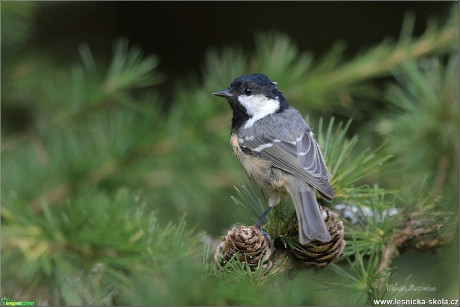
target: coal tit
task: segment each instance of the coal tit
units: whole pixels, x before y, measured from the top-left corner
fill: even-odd
[[[299,112],[288,105],[286,99],[273,81],[263,74],[249,74],[236,78],[229,86],[227,90],[219,91],[212,94],[227,99],[233,113],[230,142],[236,156],[249,176],[269,197],[269,206],[264,215],[274,206],[279,204],[282,194],[287,193],[291,196],[296,211],[299,228],[299,240],[302,245],[315,240],[326,242],[330,241],[331,237],[320,213],[315,194],[315,189],[329,202],[333,197],[333,189],[329,182],[330,174],[327,168],[322,154],[311,130]]]

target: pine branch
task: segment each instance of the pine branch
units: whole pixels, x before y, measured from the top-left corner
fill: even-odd
[[[450,212],[444,211],[440,203],[441,197],[433,197],[431,193],[427,190],[428,185],[427,181],[422,181],[418,187],[418,192],[416,193],[411,189],[401,190],[399,200],[400,213],[400,217],[391,237],[386,242],[379,263],[379,268],[384,269],[390,267],[392,260],[396,257],[406,252],[419,251],[417,252],[438,248],[452,243],[454,235],[453,229],[458,222],[458,217]]]
[[[411,37],[414,16],[408,15],[403,25],[400,40],[393,46],[389,43],[383,43],[379,46],[373,48],[366,53],[359,55],[353,60],[338,68],[333,76],[325,86],[335,88],[345,85],[352,87],[353,84],[381,76],[390,74],[392,70],[400,66],[404,61],[420,58],[428,54],[451,49],[458,38],[458,29],[455,25],[457,19],[453,13],[451,17],[444,27],[438,30],[434,24],[429,24],[426,31],[421,37],[414,39]]]
[[[346,201],[349,199],[357,200],[359,195],[366,198],[367,189],[366,186],[356,187],[354,185],[364,178],[376,172],[391,156],[382,154],[381,147],[373,150],[368,148],[358,153],[355,152],[355,148],[358,142],[358,137],[356,135],[349,139],[345,136],[351,123],[351,119],[345,126],[342,122],[338,123],[334,132],[334,117],[329,122],[326,129],[323,128],[323,121],[321,118],[318,125],[318,134],[317,139],[322,151],[331,174],[331,183],[334,189],[334,193],[336,201]]]
[[[331,268],[337,275],[341,277],[341,280],[329,281],[323,281],[322,283],[327,287],[322,290],[330,291],[331,288],[337,289],[333,295],[339,296],[340,300],[346,300],[348,303],[362,305],[374,305],[374,300],[385,298],[385,290],[375,286],[376,282],[381,281],[388,281],[389,275],[386,274],[386,271],[379,270],[377,266],[379,257],[378,253],[369,253],[366,258],[357,248],[354,253],[354,260],[347,259],[347,268],[343,268],[337,264],[333,264]],[[355,242],[351,242],[351,246],[355,246]]]
[[[386,290],[393,273],[392,261],[401,254],[408,252],[419,252],[436,249],[453,243],[453,229],[458,222],[452,213],[440,210],[439,200],[430,195],[425,181],[417,186],[418,192],[408,188],[403,188],[398,191],[398,197],[394,197],[388,200],[382,199],[376,202],[381,204],[373,210],[372,214],[361,214],[361,221],[357,220],[346,223],[346,237],[348,242],[352,241],[352,245],[348,245],[342,257],[349,262],[355,262],[357,257],[367,257],[375,260],[375,271],[379,277],[367,283],[367,286],[361,289],[362,295],[367,296],[369,304],[375,299],[380,299],[389,294]],[[395,215],[385,214],[385,210],[390,209],[385,203],[394,205]],[[367,272],[355,277],[366,279]],[[338,274],[343,276],[343,269],[339,269]],[[390,296],[394,297],[398,294],[392,293]],[[344,290],[348,287],[344,284]],[[358,288],[358,283],[354,284]],[[340,286],[341,282],[336,285]],[[338,267],[334,266],[334,270]]]
[[[118,197],[108,196],[120,186],[132,186],[148,195],[146,204],[163,205],[161,217],[176,218],[186,211],[190,220],[217,233],[227,223],[246,217],[227,205],[221,189],[233,187],[242,172],[227,146],[230,115],[226,103],[216,103],[211,94],[238,75],[255,70],[262,70],[278,81],[294,106],[299,97],[308,97],[312,107],[337,106],[361,96],[376,94],[367,81],[394,71],[404,90],[388,90],[388,98],[398,102],[398,112],[414,113],[419,105],[412,103],[422,98],[431,100],[427,105],[436,106],[439,96],[449,116],[456,114],[450,102],[455,100],[457,59],[452,57],[448,65],[421,69],[405,60],[431,54],[444,54],[451,49],[458,35],[453,16],[445,26],[432,28],[419,38],[410,38],[412,29],[408,25],[398,43],[384,43],[348,62],[342,59],[343,50],[339,45],[324,58],[317,60],[301,51],[284,35],[257,35],[255,53],[247,57],[241,49],[226,49],[208,52],[203,69],[203,81],[198,83],[194,77],[177,83],[172,96],[174,107],[166,113],[158,107],[162,100],[153,87],[146,96],[131,90],[156,84],[163,76],[156,71],[157,58],[142,56],[140,49],[130,48],[123,41],[115,48],[111,64],[105,69],[92,56],[87,47],[81,47],[81,63],[72,69],[69,77],[45,60],[25,59],[2,85],[2,95],[5,101],[25,101],[33,122],[25,133],[11,132],[3,143],[2,170],[5,179],[2,186],[3,280],[4,290],[44,303],[89,304],[186,304],[209,305],[286,304],[301,305],[315,301],[309,297],[298,301],[285,293],[305,293],[305,288],[315,288],[310,275],[289,284],[288,275],[305,267],[289,248],[295,246],[295,213],[292,205],[285,201],[273,210],[270,222],[263,227],[274,239],[277,250],[272,254],[275,270],[254,272],[239,263],[233,263],[230,271],[210,272],[208,263],[200,265],[200,237],[187,230],[183,221],[159,227],[149,206],[140,205],[137,194],[128,193]],[[344,222],[347,245],[338,265],[329,266],[338,272],[340,281],[354,290],[364,303],[383,296],[379,282],[390,278],[391,262],[400,253],[447,244],[450,239],[443,232],[445,222],[441,216],[438,224],[426,217],[435,210],[427,206],[420,215],[407,212],[421,212],[408,204],[421,205],[412,192],[406,201],[398,203],[383,185],[369,185],[369,175],[387,169],[388,156],[380,149],[361,150],[364,137],[373,137],[369,130],[358,137],[347,137],[350,123],[321,122],[315,132],[332,173],[332,182],[337,196],[331,207]],[[436,154],[437,170],[431,178],[434,187],[443,186],[450,181],[451,157],[456,150],[446,151],[448,159]],[[267,203],[258,192],[241,189],[234,200],[259,212]],[[449,128],[434,138],[442,141],[442,148],[450,150],[456,123],[450,121]],[[415,144],[408,153],[391,152],[408,158],[411,164],[419,146]],[[191,283],[207,290],[204,296],[189,289]],[[349,209],[355,219],[347,220],[338,207]],[[405,117],[394,116],[398,120],[419,127]],[[396,138],[388,137],[389,144],[401,147]],[[200,107],[190,108],[190,101],[199,102]],[[420,65],[430,66],[431,60],[423,60]],[[404,77],[395,68],[402,64]],[[423,147],[434,146],[424,139]],[[445,127],[436,120],[435,127]]]
[[[70,75],[63,78],[54,76],[47,80],[39,79],[34,81],[40,83],[41,90],[35,98],[41,102],[36,104],[38,108],[35,129],[25,132],[19,138],[15,135],[5,140],[2,145],[2,152],[13,150],[25,141],[49,134],[59,127],[87,120],[89,114],[103,110],[115,104],[126,104],[127,96],[131,90],[141,87],[152,86],[162,81],[162,75],[155,71],[159,61],[155,56],[143,56],[139,47],[128,47],[128,41],[120,40],[114,44],[113,58],[105,76],[101,76],[99,71],[102,67],[97,67],[94,59],[87,45],[80,46],[81,64],[72,67]]]
[[[3,3],[2,8],[2,39],[3,57],[12,58],[14,52],[16,52],[24,46],[30,36],[32,26],[33,16],[37,9],[37,5],[32,2],[23,2],[19,3]],[[3,65],[9,61],[4,61]]]
[[[438,26],[433,22],[429,23],[423,35],[417,38],[411,37],[415,17],[411,15],[406,15],[399,40],[394,43],[387,40],[369,50],[356,55],[354,59],[346,61],[342,60],[344,47],[342,43],[336,43],[322,59],[314,61],[311,55],[299,52],[298,48],[285,35],[277,33],[259,35],[256,41],[256,47],[257,53],[252,61],[252,71],[265,71],[285,89],[286,96],[293,102],[306,101],[309,109],[323,110],[327,107],[342,107],[349,108],[353,103],[353,97],[363,96],[378,99],[381,94],[368,83],[373,79],[391,75],[393,71],[408,60],[418,59],[430,55],[442,54],[457,49],[458,35],[458,15],[454,5],[449,18],[445,24]]]
[[[106,294],[112,289],[111,284],[126,279],[130,272],[142,272],[156,270],[174,263],[185,257],[196,258],[199,251],[196,247],[201,238],[194,230],[186,229],[184,217],[175,223],[160,225],[156,215],[149,210],[145,203],[141,202],[138,195],[123,189],[118,191],[113,198],[101,193],[81,193],[79,197],[68,202],[62,208],[51,208],[45,204],[41,215],[34,213],[25,206],[14,206],[7,204],[2,207],[3,231],[2,249],[9,251],[2,255],[3,274],[15,277],[4,283],[7,293],[13,293],[16,289],[24,292],[21,297],[36,300],[27,289],[38,289],[49,299],[48,304],[58,304],[75,305],[89,303],[88,299],[96,299],[99,290]],[[69,283],[70,279],[79,290],[72,296],[65,296],[68,291],[74,293]],[[97,279],[109,282],[105,286],[101,285],[96,289],[91,289]],[[46,288],[53,283],[54,287]]]
[[[182,126],[184,130],[186,124],[188,133],[185,130],[176,137],[171,139],[190,139],[202,133],[201,127],[215,127],[216,120],[209,120],[213,116],[209,116],[211,111],[216,108],[214,103],[210,108],[204,107],[199,110],[205,110],[207,111],[195,118],[192,118],[187,122],[182,121],[185,110],[185,102],[182,104],[182,100],[190,101],[191,98],[204,102],[204,104],[211,100],[207,98],[203,99],[204,95],[209,96],[209,93],[217,87],[213,84],[217,84],[216,80],[227,80],[232,77],[226,77],[223,72],[228,72],[228,74],[234,74],[234,67],[240,67],[239,69],[244,66],[244,59],[239,51],[225,53],[220,57],[216,53],[212,53],[209,57],[210,58],[206,67],[206,72],[205,89],[201,89],[194,94],[187,89],[181,88],[177,91],[178,103],[171,114],[167,127],[172,127],[176,131],[181,129]],[[95,181],[95,184],[117,172],[116,170],[122,171],[125,168],[120,168],[115,164],[124,165],[124,162],[114,164],[111,162],[106,163],[108,164],[98,166],[94,172],[94,174],[89,174],[87,178],[94,180],[94,178],[101,178]],[[98,74],[94,72],[93,61],[84,48],[82,54],[85,70],[88,74],[88,84],[98,84],[97,82],[93,82],[95,77],[90,77]],[[302,67],[302,60],[303,62],[301,54],[299,60],[295,59],[296,52],[286,53],[291,55],[284,65],[296,67]],[[55,195],[55,191],[68,191],[72,190],[71,186],[59,187],[61,185],[57,185],[56,188],[51,188],[49,193],[47,192],[41,194],[45,196],[45,199],[51,199],[45,195]],[[285,39],[280,38],[276,50],[289,50],[290,46]],[[168,151],[169,153],[172,148],[176,148],[174,144],[169,144],[170,137],[166,144],[154,146],[154,149],[164,147],[163,145],[167,145],[170,149]],[[189,130],[192,125],[199,125],[195,127],[200,130],[200,133]],[[76,77],[80,74],[78,68],[74,78],[79,81],[83,77]],[[36,196],[32,203],[37,204],[37,200],[44,197],[40,196]],[[220,129],[221,131],[223,128],[222,121],[218,121]],[[273,40],[267,39],[267,44],[274,43]],[[66,193],[62,193],[62,197],[55,199],[59,200],[65,197]],[[124,64],[113,64],[113,67],[119,67]],[[13,138],[14,144],[18,144],[18,140]],[[9,144],[9,140],[5,140],[4,146]],[[270,48],[261,48],[261,50],[273,50]],[[220,78],[215,78],[215,74],[220,74]],[[146,155],[140,152],[139,157],[145,156]],[[206,89],[208,86],[213,88],[208,90]],[[75,101],[79,101],[82,99],[76,98]],[[344,178],[351,179],[350,175]],[[228,67],[228,69],[220,69],[223,67]],[[137,56],[134,52],[133,59]],[[260,44],[264,44],[262,38]],[[270,54],[264,56],[270,58]],[[117,69],[113,68],[112,71],[117,71]],[[219,110],[223,108],[224,106],[220,106]],[[90,92],[95,90],[87,89]],[[371,156],[370,152],[366,157]],[[80,85],[80,81],[75,83]],[[219,66],[219,70],[215,69]],[[10,147],[11,151],[14,147]],[[64,115],[62,118],[67,118]],[[348,145],[353,147],[353,144]],[[121,62],[117,60],[116,63]]]
[[[444,66],[441,58],[426,59],[422,61],[408,61],[395,72],[398,84],[387,87],[386,98],[394,107],[388,114],[383,116],[376,126],[377,131],[388,144],[387,150],[397,157],[394,161],[393,168],[399,172],[403,169],[407,170],[407,174],[418,177],[427,176],[432,185],[430,189],[434,195],[447,191],[453,199],[458,199],[457,189],[458,175],[448,170],[458,169],[458,138],[454,137],[458,130],[458,74],[458,58],[457,54],[452,54]],[[412,154],[413,148],[417,148],[417,155]],[[405,146],[401,146],[404,142]]]
[[[392,262],[395,258],[404,253],[411,251],[416,251],[420,252],[439,248],[443,246],[450,245],[453,241],[453,237],[452,233],[445,235],[440,234],[440,229],[446,227],[447,217],[447,212],[436,213],[436,217],[424,217],[418,212],[412,212],[409,216],[395,232],[391,240],[387,242],[381,254],[377,269],[382,272],[387,272],[391,268]],[[377,281],[374,286],[382,291],[388,286],[387,280],[389,277],[389,273],[385,273],[388,275]]]

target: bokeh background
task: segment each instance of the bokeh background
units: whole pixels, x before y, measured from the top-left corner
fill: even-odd
[[[287,5],[281,2],[214,3],[198,2],[162,2],[156,3],[141,1],[134,4],[122,1],[85,3],[86,2],[61,2],[42,2],[33,9],[33,23],[28,24],[30,32],[26,43],[31,52],[52,56],[54,61],[64,64],[78,59],[77,46],[83,42],[89,45],[97,57],[108,59],[111,53],[113,41],[121,37],[128,37],[130,42],[141,45],[146,54],[156,54],[161,60],[158,68],[170,77],[163,83],[171,85],[176,77],[182,77],[187,73],[199,71],[203,64],[206,52],[211,48],[230,46],[237,46],[249,51],[254,48],[254,37],[257,32],[274,30],[284,32],[303,50],[314,53],[318,57],[328,51],[335,42],[342,41],[346,44],[345,55],[351,56],[381,42],[385,39],[396,38],[400,35],[404,14],[413,13],[417,16],[413,31],[414,36],[420,35],[425,30],[427,21],[431,17],[447,15],[451,7],[450,2],[423,1],[411,3],[413,1],[399,1],[392,3],[352,2],[292,2]]]
[[[452,232],[456,234],[458,209],[458,72],[458,36],[451,24],[458,26],[458,6],[451,2],[199,2],[2,2],[2,93],[2,295],[49,304],[232,305],[246,304],[307,305],[331,305],[344,303],[340,297],[312,289],[321,289],[320,279],[335,279],[334,273],[302,270],[276,292],[277,296],[255,297],[235,297],[227,283],[213,291],[205,280],[197,284],[209,290],[208,296],[187,292],[188,286],[181,276],[189,274],[190,282],[199,275],[182,258],[200,258],[202,253],[195,235],[201,232],[213,238],[223,235],[232,224],[253,224],[255,215],[232,201],[236,187],[249,182],[228,146],[231,113],[225,102],[211,96],[212,91],[224,89],[232,79],[243,73],[257,72],[266,73],[276,81],[290,103],[309,118],[312,127],[317,127],[319,119],[353,120],[347,134],[360,136],[357,151],[386,145],[384,153],[396,156],[388,166],[362,180],[360,184],[379,184],[390,191],[426,182],[425,189],[440,197],[440,208],[454,217]],[[416,293],[421,296],[458,298],[458,244],[454,243],[432,252],[403,255],[394,261],[395,283],[434,286],[437,291]],[[136,223],[152,228],[152,222],[141,219],[152,212],[168,241],[168,223],[191,232],[183,237],[190,245],[160,245],[153,262],[161,268],[152,275],[130,279],[146,257],[136,238]],[[422,101],[429,96],[426,109],[403,117],[418,108],[406,107],[413,101]],[[94,274],[101,265],[111,272],[96,278]],[[181,261],[168,261],[183,251]],[[127,281],[121,289],[113,285],[121,280]],[[395,85],[403,88],[402,94],[396,91]],[[176,224],[184,218],[186,226]]]
[[[347,44],[346,54],[351,56],[359,51],[379,43],[385,38],[399,36],[404,15],[412,11],[417,17],[413,35],[420,35],[425,29],[428,17],[447,15],[452,5],[447,2],[424,1],[415,3],[400,1],[393,3],[347,2],[294,2],[287,4],[281,2],[265,3],[251,2],[247,3],[165,2],[155,3],[142,1],[135,4],[128,2],[98,2],[89,4],[84,2],[67,3],[63,2],[54,3],[46,2],[40,4],[35,15],[29,45],[36,52],[52,53],[57,59],[66,61],[75,59],[77,55],[75,49],[82,42],[89,44],[94,52],[110,57],[113,40],[123,36],[127,37],[134,43],[140,44],[145,52],[158,55],[161,59],[160,69],[173,77],[191,71],[197,71],[202,65],[207,50],[212,47],[219,47],[231,45],[249,49],[253,47],[254,35],[259,31],[275,30],[287,33],[302,50],[307,50],[319,55],[328,51],[335,41],[342,40]]]

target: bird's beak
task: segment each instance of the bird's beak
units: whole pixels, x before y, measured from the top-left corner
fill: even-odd
[[[213,95],[214,95],[225,98],[229,99],[234,97],[234,95],[228,90],[224,90],[222,91],[214,92]]]

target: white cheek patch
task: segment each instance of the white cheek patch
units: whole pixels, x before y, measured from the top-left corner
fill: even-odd
[[[279,100],[275,99],[269,99],[263,95],[259,95],[247,96],[241,95],[243,96],[238,96],[238,100],[241,104],[246,110],[247,114],[252,117],[245,123],[244,128],[250,128],[258,120],[270,114],[274,113],[279,109],[280,105]]]

